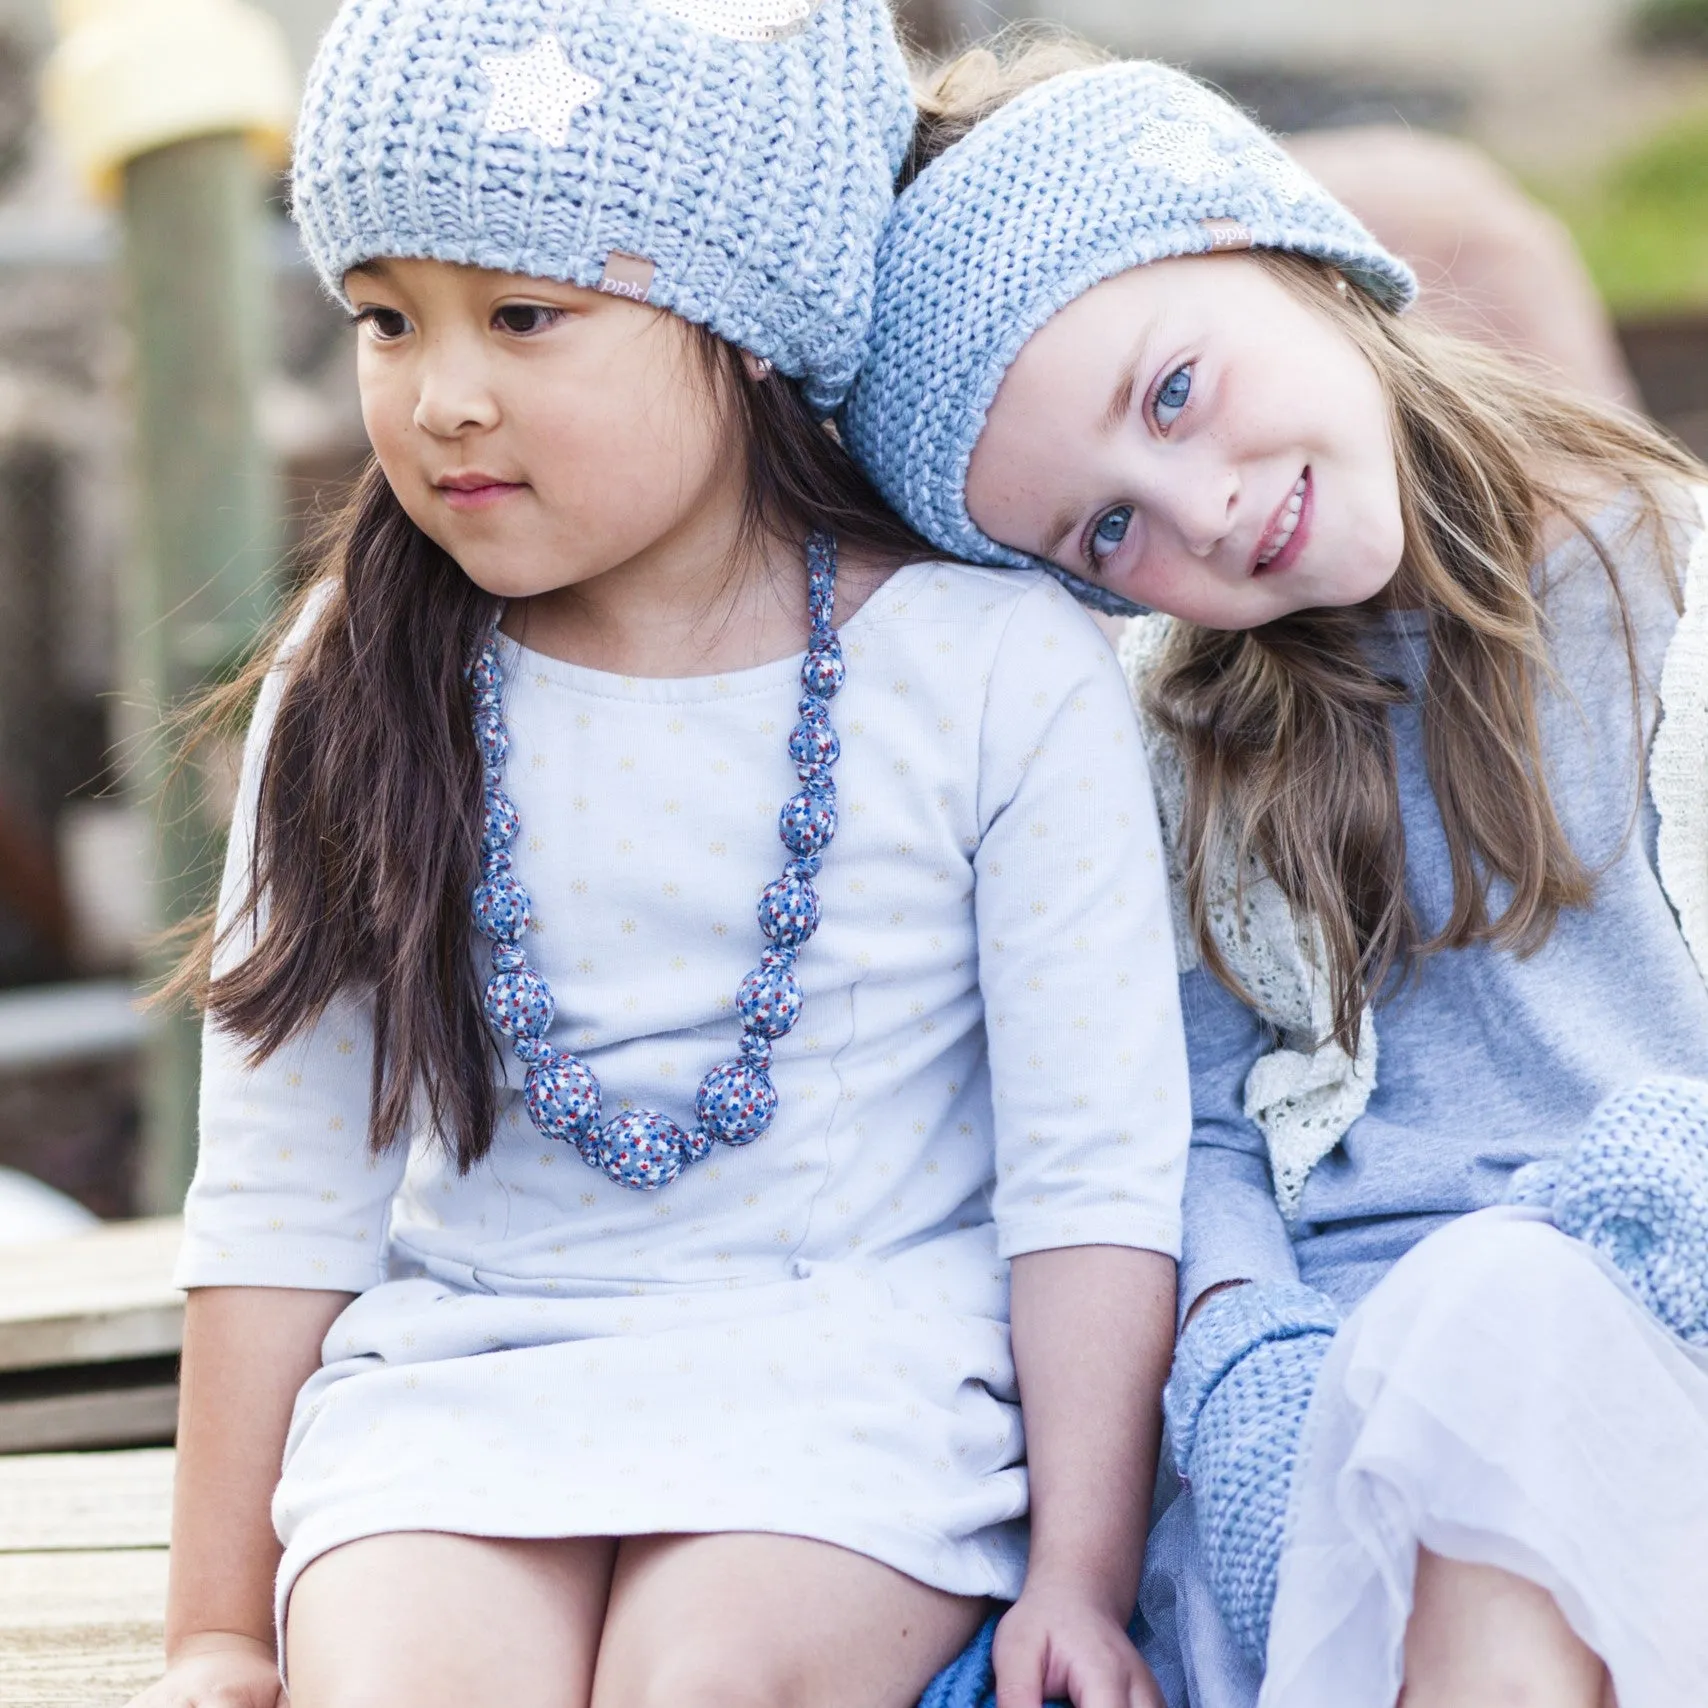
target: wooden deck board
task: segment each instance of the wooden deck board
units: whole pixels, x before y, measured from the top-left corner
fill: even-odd
[[[16,1708],[115,1708],[160,1675],[167,1566],[166,1549],[135,1548],[111,1551],[71,1551],[0,1554],[0,1703]]]
[[[0,1371],[135,1359],[177,1352],[182,1339],[183,1295],[171,1286],[171,1274],[182,1231],[180,1218],[166,1217],[103,1226],[86,1234],[0,1250]]]
[[[0,1459],[0,1554],[162,1548],[169,1542],[174,1453],[168,1448],[122,1452],[48,1454]]]

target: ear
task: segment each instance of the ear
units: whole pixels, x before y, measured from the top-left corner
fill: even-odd
[[[774,364],[770,359],[761,357],[748,350],[742,350],[742,358],[745,371],[749,379],[755,382],[761,382],[768,378],[774,370]]]

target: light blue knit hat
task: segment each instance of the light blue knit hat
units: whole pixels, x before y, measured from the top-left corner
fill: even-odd
[[[311,259],[334,296],[350,266],[379,256],[438,259],[606,289],[666,308],[769,360],[825,412],[844,396],[863,351],[872,301],[874,250],[913,121],[906,74],[884,0],[346,0],[315,57],[299,122],[293,183],[295,215]]]
[[[965,486],[968,464],[1003,376],[1033,332],[1093,285],[1136,266],[1176,256],[1258,246],[1293,251],[1327,260],[1379,301],[1399,311],[1416,296],[1415,277],[1262,130],[1219,95],[1181,72],[1152,62],[1122,62],[1050,77],[983,121],[929,165],[898,199],[879,249],[876,305],[868,356],[841,418],[845,441],[892,506],[939,550],[973,562],[1049,570],[1089,605],[1123,615],[1139,609],[1130,602],[987,537],[966,513]]]

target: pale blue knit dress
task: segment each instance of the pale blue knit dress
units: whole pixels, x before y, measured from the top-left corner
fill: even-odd
[[[1647,1075],[1708,1076],[1708,992],[1656,873],[1656,811],[1638,788],[1629,678],[1606,577],[1585,544],[1558,549],[1541,572],[1559,682],[1542,690],[1543,735],[1557,806],[1571,843],[1601,873],[1593,906],[1564,916],[1543,950],[1528,959],[1484,946],[1435,956],[1377,1013],[1378,1079],[1366,1111],[1310,1175],[1293,1224],[1277,1210],[1263,1136],[1244,1112],[1243,1087],[1256,1059],[1273,1045],[1255,1016],[1200,967],[1182,980],[1195,1104],[1181,1280],[1183,1305],[1221,1280],[1300,1280],[1359,1310],[1336,1339],[1307,1431],[1306,1452],[1271,1638],[1268,1704],[1379,1707],[1391,1702],[1416,1542],[1527,1573],[1551,1587],[1582,1634],[1611,1660],[1622,1708],[1677,1708],[1708,1691],[1708,1363],[1659,1331],[1585,1251],[1526,1212],[1498,1211],[1515,1167],[1566,1147],[1603,1097]],[[1250,1708],[1260,1681],[1226,1637],[1197,1560],[1189,1494],[1160,1517],[1143,1595],[1157,1664],[1177,1706]],[[1446,918],[1452,884],[1414,703],[1393,712],[1411,897],[1426,932]],[[1653,730],[1660,665],[1678,620],[1673,600],[1647,548],[1621,554],[1642,669],[1642,729]],[[1428,658],[1418,614],[1390,615],[1372,645],[1383,667],[1417,688]],[[1611,511],[1598,528],[1617,545],[1624,516]]]
[[[963,1595],[1015,1595],[1024,1573],[1026,1478],[1007,1323],[1008,1260],[1026,1251],[1093,1243],[1176,1251],[1190,1106],[1160,839],[1132,707],[1111,648],[1069,596],[1043,576],[917,563],[898,571],[843,628],[848,683],[834,701],[841,823],[820,875],[823,922],[798,959],[805,1008],[776,1053],[777,1120],[753,1145],[718,1152],[655,1195],[623,1190],[528,1123],[509,1053],[495,1145],[465,1177],[427,1137],[374,1163],[365,1152],[371,1033],[363,1006],[341,998],[311,1035],[252,1071],[228,1037],[208,1034],[200,1155],[179,1282],[358,1291],[325,1340],[323,1367],[299,1397],[273,1514],[285,1548],[278,1601],[317,1554],[357,1537],[410,1528],[520,1537],[757,1529],[821,1538]],[[785,746],[800,690],[798,657],[723,676],[654,681],[604,675],[506,644],[509,791],[522,815],[515,862],[539,915],[528,945],[558,998],[554,1038],[594,1066],[610,1109],[636,1104],[689,1120],[697,1080],[735,1045],[734,991],[759,951],[756,897],[782,866],[777,811],[796,784]],[[232,872],[243,857],[265,702],[238,817]]]

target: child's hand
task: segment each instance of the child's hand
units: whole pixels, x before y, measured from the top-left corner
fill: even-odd
[[[163,1678],[133,1699],[128,1708],[288,1708],[288,1699],[281,1684],[277,1664],[270,1647],[253,1638],[232,1633],[207,1633],[185,1639]]]
[[[1128,1638],[1121,1618],[1088,1600],[1082,1591],[1029,1580],[1020,1598],[998,1624],[993,1647],[997,1708],[1036,1708],[1050,1700],[1070,1701],[1076,1708],[1165,1708],[1164,1699],[1149,1669]]]

